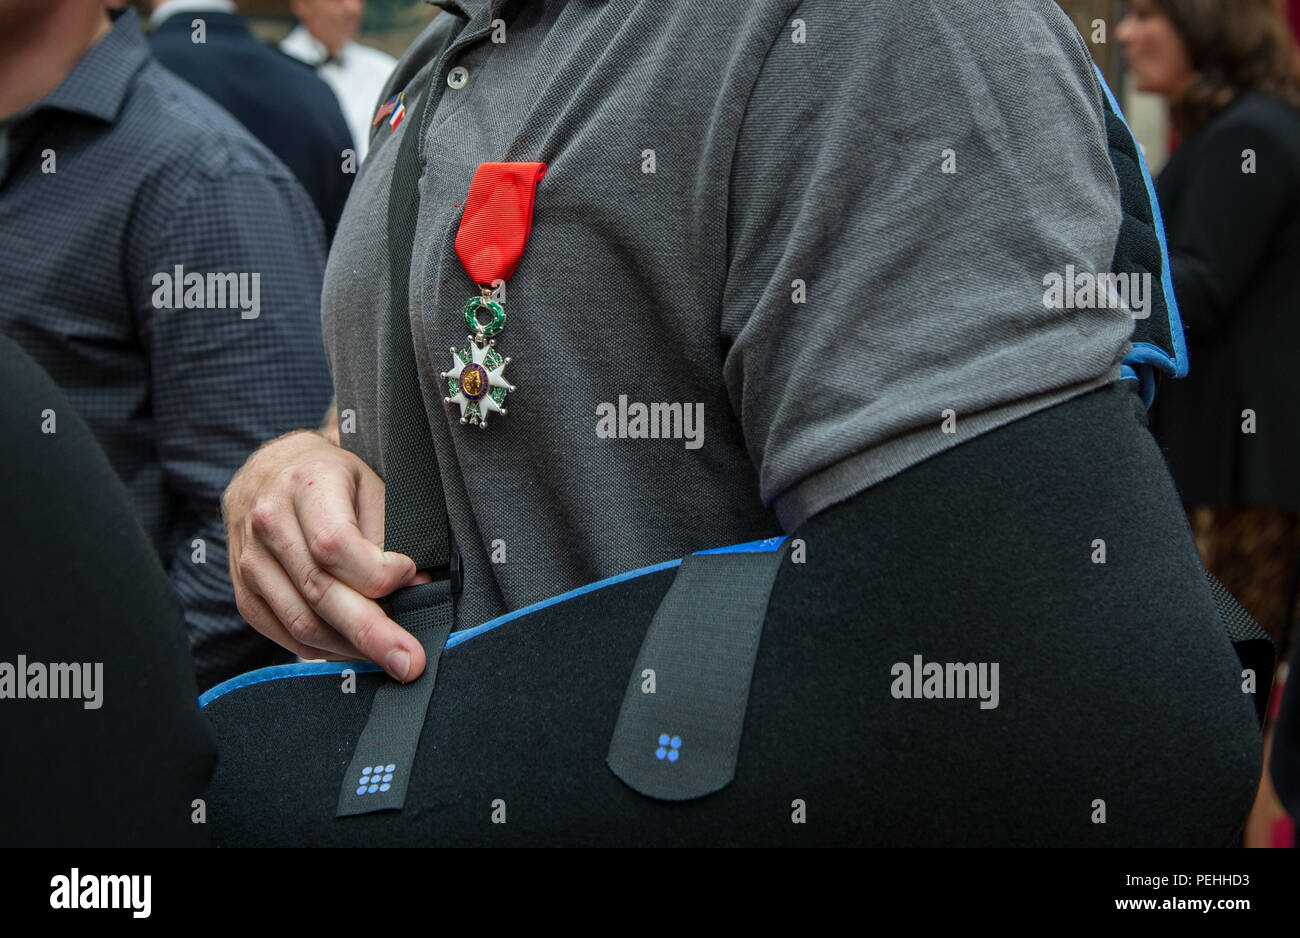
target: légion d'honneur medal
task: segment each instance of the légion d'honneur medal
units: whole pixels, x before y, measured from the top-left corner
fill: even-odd
[[[461,350],[451,347],[452,368],[440,375],[447,383],[446,403],[460,406],[460,424],[475,424],[485,431],[489,413],[506,414],[505,396],[516,389],[504,377],[504,368],[512,359],[499,354],[495,344],[507,321],[502,301],[494,293],[495,286],[505,283],[515,271],[530,234],[536,186],[545,175],[546,165],[538,162],[493,162],[479,164],[470,188],[454,247],[470,279],[479,286],[480,294],[470,298],[461,311],[467,332],[467,346]]]

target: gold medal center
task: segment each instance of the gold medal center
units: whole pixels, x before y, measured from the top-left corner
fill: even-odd
[[[484,377],[482,369],[472,367],[464,370],[461,379],[461,384],[467,396],[471,398],[481,396],[484,389]]]

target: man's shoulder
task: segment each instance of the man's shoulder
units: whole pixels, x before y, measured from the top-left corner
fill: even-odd
[[[271,179],[291,179],[291,173],[238,120],[208,96],[156,61],[150,59],[138,72],[117,121],[119,130],[137,140],[152,175],[165,177],[173,184],[179,184],[183,178],[219,180],[241,173],[253,172]]]

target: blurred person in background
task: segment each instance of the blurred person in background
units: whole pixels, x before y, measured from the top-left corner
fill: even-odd
[[[352,148],[352,136],[331,88],[301,63],[255,37],[231,0],[145,0],[151,10],[149,46],[160,63],[225,108],[292,171],[312,199],[324,224],[327,244],[332,238],[348,194],[356,166],[349,170],[344,151]]]
[[[381,92],[396,63],[393,57],[381,51],[353,41],[359,32],[365,12],[365,0],[291,0],[290,7],[300,23],[279,45],[282,51],[315,68],[318,75],[330,86],[337,96],[354,143],[358,161],[363,160],[368,149],[372,118]]]
[[[264,439],[320,419],[332,396],[319,319],[325,249],[320,220],[294,175],[228,113],[153,60],[134,9],[108,14],[101,0],[0,0],[0,329],[51,375],[106,452],[182,603],[200,690],[241,672],[292,658],[246,625],[238,612],[227,565],[219,498],[235,470]],[[73,432],[52,403],[50,414],[31,414],[55,438]],[[124,550],[128,532],[99,546],[106,555]],[[6,461],[25,455],[5,449]]]
[[[1300,81],[1295,43],[1275,0],[1134,0],[1117,31],[1137,90],[1160,95],[1167,101],[1174,130],[1182,140],[1157,183],[1168,234],[1173,278],[1187,337],[1191,373],[1187,380],[1163,386],[1154,409],[1152,428],[1164,447],[1206,565],[1280,643],[1291,619],[1294,580],[1300,551],[1300,377],[1294,357],[1300,346],[1300,309],[1295,275],[1300,262]]]

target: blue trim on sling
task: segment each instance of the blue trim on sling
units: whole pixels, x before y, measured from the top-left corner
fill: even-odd
[[[347,669],[360,673],[381,672],[381,668],[368,661],[345,661],[341,662],[304,662],[264,668],[237,676],[213,687],[199,697],[200,708],[232,691],[266,682],[296,677],[336,675]],[[449,649],[516,619],[603,588],[680,566],[681,560],[675,559],[609,577],[524,607],[471,628],[451,633],[444,648]],[[701,555],[775,552],[787,538],[783,536],[695,552]]]
[[[732,554],[739,553],[769,553],[777,551],[787,538],[782,536],[735,545],[694,552],[698,555]]]
[[[1174,287],[1165,226],[1153,179],[1140,144],[1138,144],[1121,106],[1109,86],[1100,68],[1094,64],[1097,78],[1112,109],[1133,138],[1152,213],[1153,223],[1161,250],[1162,266],[1162,286],[1169,314],[1171,339],[1175,358],[1171,359],[1164,350],[1148,343],[1139,343],[1124,361],[1142,365],[1155,365],[1178,379],[1188,375],[1188,359],[1184,331]],[[1140,377],[1144,399],[1149,407],[1154,397],[1154,375],[1148,380]],[[1151,399],[1147,395],[1149,384]],[[1136,369],[1140,376],[1142,369]]]
[[[511,612],[474,627],[457,632],[453,632],[449,637],[445,647],[449,649],[468,640],[523,616],[578,597],[585,594],[632,579],[680,566],[681,560],[675,559],[614,576],[558,595]]]
[[[216,699],[234,690],[270,681],[302,676],[327,675],[339,674],[349,669],[357,673],[365,673],[381,671],[380,667],[368,661],[342,661],[338,662],[319,661],[315,662],[302,662],[262,668],[236,676],[210,688],[199,697],[198,701],[201,708]]]
[[[348,668],[358,673],[378,672],[383,670],[369,661],[344,661],[340,662],[303,662],[264,668],[239,675],[211,688],[199,697],[199,704],[201,708],[231,691],[266,682],[297,677],[336,675]],[[450,635],[444,648],[449,649],[518,618],[597,590],[643,576],[680,566],[682,559],[675,559],[620,574],[566,592]],[[705,554],[767,551],[777,549],[768,545],[774,542],[779,546],[783,537],[699,552]]]

